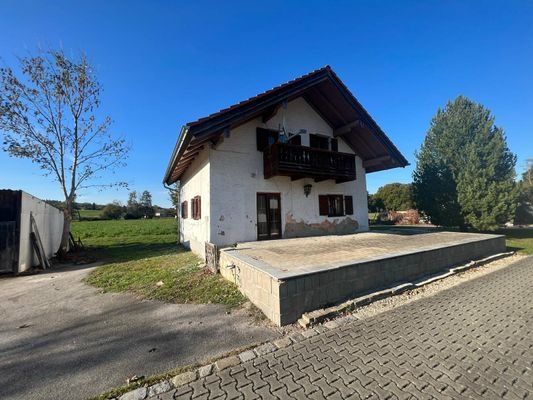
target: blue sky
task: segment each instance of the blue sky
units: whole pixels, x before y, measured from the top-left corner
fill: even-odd
[[[104,87],[102,109],[115,120],[112,129],[127,138],[133,148],[127,165],[110,179],[126,179],[133,190],[151,190],[156,204],[170,205],[161,181],[181,125],[327,64],[332,67],[411,163],[410,167],[369,174],[367,180],[370,193],[388,182],[410,182],[415,161],[414,152],[419,148],[434,113],[450,99],[463,94],[491,109],[498,124],[505,129],[511,150],[518,155],[517,172],[521,173],[526,159],[533,158],[533,2],[529,1],[272,1],[214,2],[142,1],[52,1],[0,0],[0,63],[13,66],[16,56],[34,52],[37,47],[61,47],[68,53],[86,52]],[[60,198],[60,192],[28,161],[11,158],[0,151],[0,187],[23,189],[42,198]],[[126,191],[106,190],[81,192],[78,200],[105,203],[116,199],[126,202]]]

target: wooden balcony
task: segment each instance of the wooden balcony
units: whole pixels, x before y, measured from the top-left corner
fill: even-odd
[[[313,178],[317,182],[322,180],[333,179],[338,183],[356,180],[355,160],[355,156],[351,154],[338,152],[282,143],[276,143],[267,147],[263,152],[264,166],[264,178],[267,179],[276,176],[288,176],[294,180],[304,178]]]

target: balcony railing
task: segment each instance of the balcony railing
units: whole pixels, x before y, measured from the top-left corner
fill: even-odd
[[[329,179],[334,179],[339,183],[354,180],[356,179],[355,160],[355,156],[351,154],[338,152],[282,143],[275,143],[266,148],[263,155],[264,161],[264,174],[265,180],[274,176],[289,176],[293,179],[307,178],[305,177],[313,178],[317,181]]]

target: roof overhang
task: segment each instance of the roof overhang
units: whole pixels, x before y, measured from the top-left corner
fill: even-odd
[[[224,133],[260,116],[265,120],[275,114],[283,102],[289,102],[302,96],[320,116],[333,128],[335,136],[342,137],[353,150],[363,161],[366,172],[374,172],[408,165],[407,161],[386,135],[329,66],[320,69],[277,87],[209,116],[187,124],[182,128],[164,178],[164,183],[168,185],[178,181],[195,158],[206,145],[215,144]]]

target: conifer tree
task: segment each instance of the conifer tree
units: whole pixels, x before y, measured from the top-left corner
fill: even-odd
[[[489,110],[463,96],[447,104],[444,110],[439,109],[432,121],[427,135],[421,149],[417,154],[417,165],[414,174],[414,195],[417,206],[436,225],[468,227],[480,230],[492,230],[512,219],[516,209],[518,197],[518,189],[514,180],[516,159],[507,146],[503,129],[494,125],[494,119]]]

